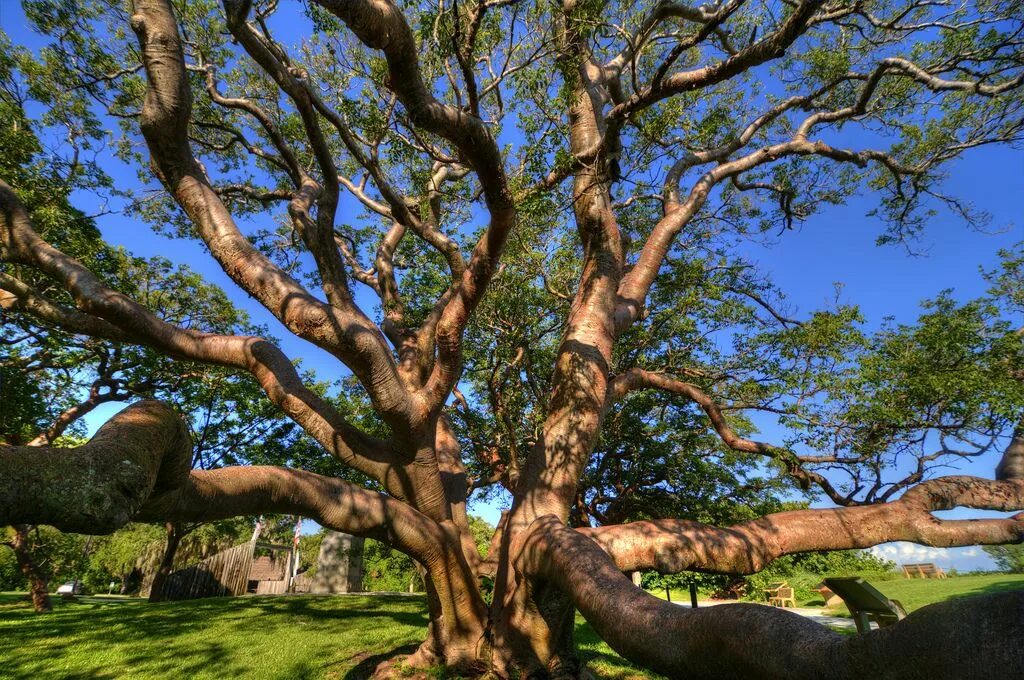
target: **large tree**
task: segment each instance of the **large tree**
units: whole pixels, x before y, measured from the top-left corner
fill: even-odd
[[[930,304],[919,325],[862,334],[855,309],[837,308],[796,321],[778,306],[778,294],[738,256],[735,246],[746,236],[784,230],[865,187],[878,195],[886,242],[911,243],[939,203],[971,221],[980,217],[942,187],[943,164],[976,147],[1021,139],[1024,68],[1021,16],[1015,2],[856,2],[727,0],[710,4],[491,0],[396,5],[389,0],[316,0],[308,4],[152,1],[75,3],[32,0],[25,12],[52,40],[37,62],[22,54],[27,95],[49,105],[47,124],[65,123],[76,151],[114,116],[124,122],[123,158],[141,160],[132,138],[140,130],[160,192],[139,199],[136,214],[177,237],[198,239],[228,276],[296,336],[324,350],[354,377],[337,399],[311,388],[274,341],[165,320],[41,237],[19,197],[33,192],[24,174],[0,184],[0,280],[8,305],[75,334],[144,346],[171,357],[250,373],[274,404],[350,472],[334,477],[299,464],[192,471],[190,434],[172,406],[150,400],[128,407],[76,450],[15,446],[0,448],[0,523],[46,523],[71,531],[109,532],[131,520],[194,522],[263,512],[302,514],[328,527],[384,541],[418,561],[425,571],[431,624],[411,665],[442,662],[468,673],[580,674],[571,639],[575,607],[620,654],[673,677],[952,677],[1024,674],[1018,635],[1024,596],[934,606],[889,629],[847,638],[789,613],[752,605],[689,611],[636,590],[623,571],[752,573],[780,555],[905,540],[940,546],[1020,542],[1022,518],[949,520],[932,513],[954,507],[1015,511],[1024,508],[1024,428],[1010,441],[995,479],[933,475],[933,468],[1000,444],[1022,415],[1020,338],[1003,314],[1020,300],[1019,261],[1009,257],[990,300],[960,306],[946,296]],[[828,497],[837,507],[773,513],[724,527],[698,521],[686,491],[744,497],[783,481]],[[501,483],[513,498],[483,560],[476,550],[465,509],[470,489]],[[745,436],[744,410],[775,413],[791,429],[787,441],[766,444]],[[741,520],[728,503],[707,519]],[[489,604],[478,585],[484,575],[495,581]],[[715,472],[716,465],[745,471],[742,480]],[[301,43],[290,39],[301,21],[310,27]]]

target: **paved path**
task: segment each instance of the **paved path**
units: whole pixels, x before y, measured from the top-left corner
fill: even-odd
[[[815,608],[786,608],[786,610],[808,618],[822,625],[849,630],[856,630],[856,625],[851,618],[842,617],[825,614],[823,610]],[[725,606],[732,604],[744,603],[743,601],[723,600],[698,601],[698,607]],[[689,608],[689,602],[672,602],[675,604]],[[872,628],[877,628],[877,624],[872,623]],[[747,602],[747,604],[761,604]]]

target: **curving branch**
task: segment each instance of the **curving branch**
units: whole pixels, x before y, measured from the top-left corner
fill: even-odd
[[[63,328],[71,332],[113,340],[123,340],[127,335],[119,327],[96,316],[52,302],[33,287],[10,275],[0,272],[0,288],[5,294],[0,300],[0,308],[21,311],[32,315],[43,321]],[[0,179],[0,209],[4,209],[11,200],[16,200],[8,185]],[[9,254],[0,249],[0,258],[7,259]],[[4,245],[7,239],[0,237],[0,248]]]
[[[232,517],[270,513],[300,514],[332,529],[381,540],[416,559],[429,573],[440,615],[461,623],[460,642],[442,639],[440,643],[458,643],[474,650],[482,637],[483,603],[478,591],[466,588],[475,581],[461,549],[461,537],[453,526],[435,522],[403,502],[338,479],[289,468],[266,466],[229,467],[211,471],[191,470],[192,444],[185,421],[172,408],[158,401],[142,401],[126,408],[106,423],[86,445],[72,449],[38,446],[0,447],[0,524],[48,524],[62,530],[84,533],[110,533],[130,521],[205,522]]]
[[[104,424],[87,444],[72,450],[40,446],[0,446],[0,525],[19,524],[49,524],[62,530],[84,533],[109,533],[129,522],[151,495],[175,489],[185,482],[192,464],[192,445],[185,422],[174,410],[161,402],[141,401],[123,410]]]
[[[293,150],[286,141],[281,131],[268,112],[248,99],[239,97],[227,97],[220,93],[217,87],[216,74],[215,68],[211,65],[206,65],[203,69],[205,76],[206,90],[211,100],[216,104],[225,108],[244,111],[257,121],[276,149],[284,163],[290,178],[296,187],[301,186],[307,174],[298,161]]]
[[[536,520],[524,542],[516,565],[521,578],[534,592],[549,583],[565,593],[602,638],[625,657],[670,677],[703,678],[855,678],[869,676],[897,678],[962,678],[971,673],[964,666],[971,659],[984,659],[982,674],[1014,678],[1024,672],[1024,660],[1015,634],[1024,608],[1024,593],[1000,594],[966,602],[950,601],[921,609],[897,625],[856,636],[844,636],[814,622],[784,610],[752,604],[690,609],[662,601],[635,587],[595,542],[550,516]],[[927,653],[907,653],[921,648],[926,643]]]
[[[52,423],[26,444],[28,446],[40,446],[53,444],[69,427],[104,403],[123,401],[131,398],[132,392],[127,390],[119,391],[120,381],[113,380],[108,376],[102,376],[90,386],[88,396],[84,399],[63,410]],[[109,389],[105,392],[101,392],[100,387],[106,385]]]
[[[869,113],[869,105],[883,77],[894,73],[908,75],[934,91],[964,91],[991,96],[1013,91],[1024,85],[1024,79],[1014,78],[992,87],[980,81],[947,81],[932,77],[925,71],[904,59],[883,59],[869,75],[852,73],[829,83],[812,94],[785,99],[747,126],[737,138],[717,148],[695,152],[686,151],[667,173],[664,189],[665,215],[652,229],[635,264],[622,279],[619,289],[615,323],[620,334],[638,318],[651,288],[675,238],[705,204],[713,188],[726,179],[737,181],[742,173],[786,157],[801,156],[816,156],[840,163],[848,163],[862,168],[874,163],[887,170],[898,182],[904,177],[920,177],[942,162],[954,157],[968,149],[998,140],[1013,141],[1018,134],[1019,123],[1011,132],[979,133],[977,137],[955,144],[913,165],[902,163],[893,154],[875,149],[853,150],[836,147],[821,140],[810,140],[810,134],[820,125],[851,120]],[[788,140],[768,145],[735,158],[729,157],[747,146],[757,132],[786,112],[798,107],[811,108],[817,98],[847,81],[864,81],[854,104],[839,109],[818,111],[806,117]],[[718,162],[696,181],[685,199],[680,198],[679,182],[686,170],[710,162]],[[780,201],[785,212],[792,197],[783,193]],[[778,189],[771,185],[757,186],[739,182],[740,187]]]
[[[624,243],[610,195],[611,184],[617,179],[618,136],[607,129],[602,107],[606,82],[600,66],[593,59],[584,22],[578,19],[574,2],[564,2],[562,9],[562,56],[568,87],[572,87],[569,132],[570,152],[578,158],[594,153],[593,162],[582,165],[574,172],[572,208],[583,254],[578,282],[557,352],[542,434],[523,468],[517,497],[510,516],[510,525],[521,526],[549,512],[565,519],[575,498],[577,483],[596,442],[603,418],[608,376],[613,354],[615,296],[624,264]]]
[[[270,513],[297,514],[314,520],[330,529],[381,540],[425,563],[434,560],[438,547],[448,540],[440,526],[409,506],[385,495],[367,490],[340,479],[291,468],[272,466],[233,466],[212,470],[195,470],[174,489],[156,491],[139,509],[133,519],[144,521],[205,522],[240,516],[251,516]]]
[[[624,572],[651,568],[663,573],[694,571],[734,574],[757,573],[782,555],[821,550],[865,548],[891,541],[906,541],[940,547],[1024,542],[1024,513],[1006,519],[942,520],[931,513],[956,507],[1006,511],[1024,510],[1024,482],[1019,480],[1003,482],[963,476],[947,476],[928,481],[910,489],[897,501],[858,507],[798,510],[771,514],[729,527],[717,527],[686,520],[657,520],[595,528],[582,528],[577,531],[597,542]]]
[[[796,480],[806,489],[812,484],[816,485],[834,502],[840,505],[850,505],[854,503],[851,497],[842,495],[829,480],[819,473],[804,468],[802,464],[808,462],[823,462],[795,455],[787,449],[771,444],[757,441],[742,437],[729,426],[721,407],[714,398],[695,385],[671,377],[667,375],[639,368],[632,368],[609,381],[605,405],[606,409],[632,391],[642,389],[657,389],[685,397],[697,404],[707,415],[715,431],[726,446],[734,450],[768,456],[785,464],[787,474]]]
[[[66,289],[79,309],[71,310],[48,301],[26,284],[8,275],[0,279],[0,287],[11,291],[13,300],[23,309],[70,332],[145,345],[179,358],[245,370],[255,377],[271,401],[342,462],[379,480],[385,480],[392,472],[393,452],[386,443],[366,435],[345,421],[331,404],[304,385],[290,359],[274,345],[260,337],[219,335],[182,328],[161,320],[149,310],[126,296],[107,287],[79,262],[52,247],[35,233],[24,208],[8,185],[0,179],[0,259],[36,268]]]
[[[639,28],[628,37],[626,46],[604,66],[609,77],[618,77],[627,65],[633,65],[644,48],[651,43],[656,29],[663,23],[670,19],[679,19],[698,24],[700,29],[696,35],[678,43],[673,52],[692,47],[700,42],[709,34],[713,33],[726,51],[734,52],[728,32],[721,28],[721,24],[745,2],[745,0],[733,0],[726,5],[717,7],[713,12],[706,3],[696,7],[677,2],[659,2],[644,19]],[[666,61],[662,68],[670,67],[670,62]]]
[[[316,0],[318,4],[342,20],[364,45],[383,52],[388,65],[390,84],[414,124],[451,142],[457,149],[464,163],[475,171],[482,188],[484,200],[490,215],[489,225],[477,243],[453,293],[445,301],[434,330],[437,359],[424,388],[431,413],[438,413],[459,378],[462,364],[462,334],[496,270],[509,233],[516,221],[516,211],[500,150],[490,131],[481,119],[460,109],[440,102],[432,94],[421,74],[414,36],[399,8],[392,1],[371,2],[367,0]]]
[[[1003,480],[1009,480],[1024,479],[1024,419],[1015,428],[1010,442],[996,468],[996,479]]]
[[[741,437],[729,426],[720,407],[712,397],[695,385],[671,377],[665,374],[638,368],[632,368],[610,380],[606,400],[606,408],[619,401],[631,391],[646,389],[657,389],[686,397],[701,407],[709,418],[713,427],[726,445],[736,450],[750,453],[769,454],[775,450],[775,446]]]
[[[801,0],[775,30],[760,40],[721,61],[695,70],[678,72],[657,80],[611,109],[608,114],[609,120],[625,120],[632,114],[680,92],[697,90],[715,85],[763,63],[783,56],[788,48],[805,32],[815,13],[825,4],[825,0]]]
[[[294,333],[336,355],[360,378],[379,412],[401,441],[412,439],[409,424],[416,408],[397,374],[397,367],[380,329],[352,304],[348,304],[340,283],[329,296],[332,304],[324,304],[256,249],[240,231],[190,150],[187,131],[191,108],[191,97],[177,23],[167,0],[137,0],[131,23],[138,37],[147,74],[147,92],[139,121],[160,179],[191,219],[213,256],[232,279],[261,302]],[[311,248],[325,247],[319,251],[322,263],[340,276],[339,259],[331,230],[329,247],[322,239],[322,227],[311,241]],[[319,188],[307,182],[293,204],[300,213],[315,199]],[[330,277],[325,277],[325,284],[339,280]]]

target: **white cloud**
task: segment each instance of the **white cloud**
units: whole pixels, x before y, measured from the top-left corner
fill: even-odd
[[[896,561],[909,562],[917,561],[928,562],[945,561],[949,558],[947,549],[916,545],[912,543],[902,542],[876,546],[872,550],[876,555]]]
[[[954,568],[961,570],[992,569],[994,565],[989,557],[976,547],[956,548],[939,548],[919,545],[907,542],[896,542],[875,546],[869,550],[877,556],[899,564],[929,562],[934,563],[945,569]]]

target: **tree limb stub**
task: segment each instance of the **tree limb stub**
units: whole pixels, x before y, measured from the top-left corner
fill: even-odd
[[[126,524],[152,494],[173,490],[183,484],[188,476],[192,458],[192,447],[185,422],[172,408],[158,401],[142,401],[126,408],[101,427],[88,443],[75,449],[21,446],[0,448],[0,524],[48,524],[63,530],[84,533],[109,533]]]

